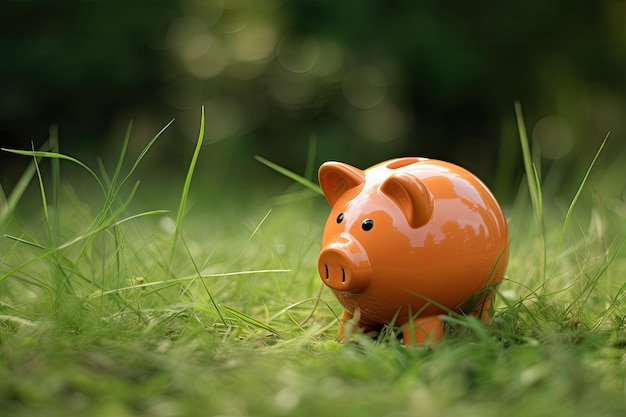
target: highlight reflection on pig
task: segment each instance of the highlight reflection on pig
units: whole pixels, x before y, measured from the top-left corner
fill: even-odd
[[[344,308],[338,336],[343,337],[345,321],[358,319],[357,327],[367,332],[380,330],[385,323],[401,326],[405,343],[418,343],[440,339],[445,330],[440,315],[453,311],[476,315],[486,321],[496,285],[503,277],[508,259],[508,236],[506,220],[496,200],[484,184],[468,171],[451,163],[423,158],[409,157],[382,162],[364,171],[340,162],[327,162],[319,168],[319,183],[332,209],[324,230],[318,268],[321,279],[331,289]]]

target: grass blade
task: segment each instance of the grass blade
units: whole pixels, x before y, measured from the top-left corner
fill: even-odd
[[[212,305],[216,311],[221,322],[225,325],[227,325],[226,321],[219,307],[210,291],[203,280],[200,280],[205,291],[208,296],[210,301]],[[181,235],[181,240],[185,248],[187,255],[191,262],[196,272],[198,278],[202,277],[200,270],[197,265],[193,257],[185,239]]]
[[[255,327],[261,328],[274,334],[278,336],[278,331],[272,327],[246,314],[232,308],[220,304],[220,308],[228,314],[239,320],[249,324]]]
[[[234,257],[230,263],[228,268],[234,264],[235,264],[252,240],[257,233],[268,218],[272,211],[272,209],[269,209],[268,211],[257,225],[247,240],[242,246],[237,255],[237,256]]]
[[[103,226],[99,228],[80,235],[56,247],[48,249],[25,262],[13,268],[0,276],[0,282],[27,266],[56,252],[71,246],[79,242],[89,238],[101,232],[137,218],[168,213],[168,210],[154,210],[152,211],[144,212],[127,217],[109,225]],[[29,241],[24,240],[23,243],[35,246],[40,246]],[[5,235],[5,236],[17,241],[22,241],[22,239]]]
[[[7,234],[4,234],[3,237],[10,239],[17,242],[21,243],[44,250],[48,249],[47,247],[35,242],[19,237]]]
[[[29,164],[24,172],[21,176],[11,192],[7,197],[0,184],[0,229],[14,211],[33,177],[36,171],[34,164]],[[44,149],[48,148],[50,143],[53,143],[53,148],[55,147],[54,143],[56,138],[55,131],[51,129],[50,138],[40,149]],[[11,152],[11,150],[2,148],[3,151]],[[53,176],[54,174],[54,165],[53,167]]]
[[[52,240],[52,235],[49,216],[47,199],[42,177],[37,159],[37,157],[33,157],[33,162],[37,175],[40,191],[42,202],[42,206],[44,214],[44,218],[47,229],[50,245],[53,245]]]
[[[516,101],[514,104],[524,164],[526,177],[532,204],[533,205],[535,221],[540,231],[540,243],[542,252],[540,262],[541,283],[545,283],[546,275],[547,252],[546,243],[546,233],[543,202],[541,186],[541,180],[536,166],[533,162],[521,106],[520,102]]]
[[[57,245],[60,228],[60,217],[57,212],[58,208],[59,196],[61,179],[60,166],[60,160],[54,157],[51,161],[51,174],[52,190],[51,203],[55,211],[52,226],[51,224],[52,229],[51,246]],[[52,152],[59,153],[58,128],[53,125],[50,129],[49,137],[50,147]]]
[[[41,151],[28,151],[4,148],[0,148],[1,150],[12,153],[26,156],[37,157],[56,158],[70,161],[78,165],[87,171],[97,182],[102,191],[106,196],[106,190],[103,184],[100,179],[92,169],[82,162],[74,158],[67,155],[62,154],[53,152]]]
[[[117,164],[110,182],[109,191],[107,198],[107,201],[114,200],[117,193],[116,185],[122,170],[123,163],[127,150],[133,125],[133,121],[131,120],[128,125],[122,144],[122,147],[119,154]]]
[[[128,221],[143,217],[155,215],[168,213],[168,210],[154,210],[150,211],[144,212],[127,217],[113,223],[109,225],[103,226],[97,229],[78,236],[68,241],[53,250],[59,250],[64,249],[80,241],[90,237],[98,233],[108,229],[113,228]]]
[[[221,278],[231,276],[249,275],[258,274],[291,272],[291,270],[285,269],[266,269],[262,270],[252,270],[222,273],[194,275],[190,276],[144,283],[100,292],[90,295],[90,299],[115,294],[126,291],[149,287],[164,285],[174,285],[174,284],[187,282],[199,279],[216,278]]]
[[[149,142],[144,148],[135,161],[133,165],[124,179],[120,182],[120,187],[129,179],[136,169],[139,164],[143,159],[147,153],[161,135],[168,129],[170,125],[172,125],[175,119],[173,119],[165,125]]]
[[[200,127],[197,141],[193,156],[189,166],[180,199],[178,210],[175,222],[175,228],[168,263],[168,268],[170,268],[172,263],[179,236],[181,229],[190,187],[198,157],[203,143],[205,127],[205,113],[204,106],[201,107],[201,116]]]
[[[190,186],[199,154],[203,143],[205,127],[205,111],[202,106],[200,128],[196,145],[183,187],[176,220],[177,230],[181,227],[189,192]]]
[[[21,176],[20,178],[8,197],[5,196],[3,191],[0,189],[3,198],[0,202],[0,228],[3,226],[9,217],[14,211],[16,207],[31,181],[35,172],[35,168],[34,164],[30,164]]]
[[[543,218],[543,206],[539,175],[533,162],[528,139],[520,102],[515,102],[515,110],[523,157],[524,166],[531,199],[535,213],[536,218],[540,220]]]
[[[574,208],[581,194],[583,189],[586,184],[591,171],[595,164],[599,156],[603,150],[608,139],[610,134],[610,131],[605,137],[600,146],[595,154],[593,159],[588,167],[584,176],[568,208],[562,228],[561,233],[554,257],[551,267],[551,272],[554,268],[564,239],[566,229],[568,225]]]
[[[254,157],[254,158],[261,163],[283,175],[304,186],[321,195],[323,195],[323,193],[320,186],[314,183],[308,179],[299,175],[276,164],[258,155]]]

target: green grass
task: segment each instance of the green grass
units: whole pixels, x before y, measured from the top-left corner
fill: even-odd
[[[518,106],[518,120],[529,181],[522,184],[516,202],[505,209],[510,220],[511,254],[508,272],[496,298],[494,323],[486,325],[472,318],[449,317],[448,335],[431,349],[405,346],[397,340],[398,329],[388,328],[377,341],[356,335],[357,343],[337,343],[335,337],[340,306],[317,277],[316,261],[323,224],[328,211],[322,198],[310,190],[289,189],[286,196],[242,196],[241,204],[225,206],[208,197],[188,204],[194,196],[193,177],[199,175],[202,127],[185,182],[178,185],[180,200],[144,211],[134,209],[141,193],[132,175],[161,133],[155,135],[127,169],[126,151],[131,135],[130,126],[112,174],[101,163],[97,170],[67,155],[59,155],[54,134],[44,150],[19,151],[33,162],[11,194],[0,193],[0,386],[0,416],[65,416],[71,414],[97,416],[331,416],[478,415],[482,416],[577,415],[623,416],[626,411],[626,263],[622,249],[625,233],[623,200],[604,191],[603,182],[614,180],[590,160],[571,195],[546,195],[522,128],[524,123]],[[27,182],[37,190],[38,214],[23,214],[20,208],[35,204],[24,197]],[[76,165],[90,174],[87,180],[63,177],[64,164]],[[311,180],[314,170],[307,166],[304,177],[283,171],[301,185],[317,190]],[[96,191],[85,194],[78,191],[85,180]],[[163,186],[143,179],[149,193]]]

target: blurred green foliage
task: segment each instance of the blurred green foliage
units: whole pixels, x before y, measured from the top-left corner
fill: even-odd
[[[336,158],[362,167],[397,155],[420,155],[451,160],[470,168],[506,197],[521,174],[512,102],[520,99],[526,112],[531,138],[547,164],[568,155],[575,169],[577,154],[586,159],[610,129],[614,138],[608,146],[610,156],[619,154],[625,133],[626,1],[566,1],[484,4],[398,0],[383,2],[312,0],[108,0],[6,1],[0,5],[0,146],[26,148],[42,144],[52,123],[60,126],[61,150],[70,154],[116,152],[127,121],[136,119],[135,127],[149,138],[174,116],[178,120],[168,132],[168,139],[152,156],[153,165],[160,168],[165,160],[170,170],[184,169],[188,141],[196,140],[200,106],[205,105],[207,118],[206,147],[228,147],[228,156],[214,160],[225,165],[259,154],[292,170],[303,171],[310,136],[317,137],[317,161]],[[0,180],[4,183],[16,177],[23,162],[1,154]]]

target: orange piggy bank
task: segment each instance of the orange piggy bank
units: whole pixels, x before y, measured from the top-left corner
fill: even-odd
[[[322,280],[332,291],[344,308],[338,336],[343,337],[345,323],[349,320],[358,321],[354,328],[365,332],[378,331],[386,324],[401,326],[405,343],[420,343],[440,339],[445,330],[440,315],[453,311],[475,315],[486,321],[496,286],[503,277],[508,261],[508,239],[507,222],[499,205],[487,187],[476,177],[465,169],[447,162],[415,157],[387,160],[364,171],[340,162],[325,162],[319,169],[319,182],[331,209],[323,234],[318,270]]]

